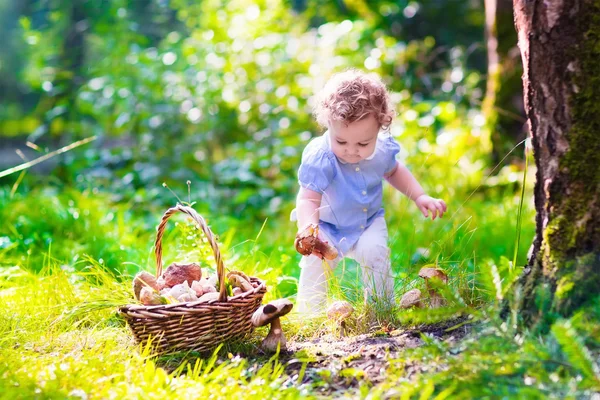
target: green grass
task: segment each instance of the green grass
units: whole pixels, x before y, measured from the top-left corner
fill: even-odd
[[[64,398],[86,392],[92,398],[172,397],[187,398],[193,394],[207,397],[211,394],[234,398],[259,398],[258,393],[274,398],[284,398],[301,392],[295,388],[280,390],[278,386],[286,378],[279,363],[275,359],[257,368],[240,358],[224,363],[215,358],[204,360],[188,358],[180,361],[179,368],[169,373],[157,366],[156,358],[150,355],[147,348],[135,346],[123,322],[115,313],[116,306],[130,302],[130,290],[98,265],[91,265],[79,272],[66,272],[56,266],[35,274],[19,268],[4,268],[1,280],[1,327],[0,392],[4,398]],[[272,385],[263,387],[265,381]]]
[[[162,357],[153,356],[146,347],[135,345],[116,308],[133,300],[130,288],[131,276],[141,269],[154,270],[152,247],[156,226],[163,211],[150,207],[141,211],[126,204],[113,204],[105,194],[44,189],[25,194],[0,191],[0,292],[0,398],[186,398],[193,397],[236,398],[287,398],[318,397],[324,389],[336,387],[323,371],[304,384],[303,376],[287,375],[285,359],[265,357],[257,348],[265,329],[258,329],[246,343],[226,346],[210,359],[193,353]],[[597,350],[600,346],[599,306],[591,307],[567,321],[557,321],[550,336],[540,337],[518,331],[519,319],[516,312],[506,322],[497,317],[504,301],[512,304],[510,286],[521,270],[508,260],[514,252],[519,196],[504,192],[473,196],[466,204],[462,195],[449,200],[449,214],[439,222],[424,221],[412,206],[387,192],[388,218],[397,296],[414,287],[424,288],[416,273],[424,264],[436,264],[449,272],[451,279],[444,291],[449,307],[438,310],[391,312],[363,302],[355,263],[349,262],[335,270],[336,289],[331,297],[352,299],[358,311],[349,331],[353,334],[369,333],[384,336],[392,329],[416,328],[458,316],[469,316],[473,333],[462,341],[446,342],[424,335],[425,346],[405,350],[399,359],[391,360],[383,381],[375,385],[365,381],[360,372],[349,368],[339,373],[358,383],[345,391],[347,396],[357,398],[579,398],[600,390]],[[294,296],[299,257],[292,249],[294,231],[291,223],[283,219],[253,223],[220,216],[208,216],[212,229],[218,234],[226,265],[265,279],[270,289],[265,299]],[[183,216],[172,220],[165,236],[165,262],[191,258],[212,266],[211,253]],[[287,338],[306,340],[331,332],[334,326],[323,320],[305,321],[292,314],[283,321]],[[524,204],[518,263],[525,263],[525,253],[533,233],[531,204]]]

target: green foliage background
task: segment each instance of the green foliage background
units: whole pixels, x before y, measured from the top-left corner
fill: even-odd
[[[419,176],[440,196],[452,196],[451,188],[441,188],[441,177],[466,186],[465,174],[480,180],[484,164],[479,163],[489,149],[488,134],[482,130],[484,120],[476,105],[483,95],[482,5],[455,3],[450,12],[466,21],[451,29],[440,22],[450,10],[433,3],[429,5],[410,2],[333,2],[237,1],[123,1],[99,2],[31,1],[24,14],[15,19],[19,6],[4,0],[5,15],[14,15],[6,29],[14,43],[0,64],[7,101],[0,114],[0,136],[26,138],[33,142],[49,146],[95,135],[100,138],[90,147],[65,156],[53,174],[63,183],[81,188],[94,187],[121,194],[117,200],[161,196],[160,184],[165,181],[181,194],[187,180],[192,180],[193,199],[202,199],[203,211],[261,219],[286,212],[296,189],[295,175],[303,145],[320,131],[311,118],[311,98],[333,72],[356,66],[382,75],[392,91],[399,115],[393,130],[404,146],[403,157],[412,165],[443,164],[437,173]]]
[[[302,149],[311,138],[322,133],[311,116],[312,98],[331,74],[352,66],[380,74],[389,87],[398,114],[391,130],[403,146],[401,156],[428,191],[450,203],[450,215],[435,224],[421,223],[413,205],[387,190],[386,199],[395,264],[400,277],[410,276],[409,266],[437,260],[455,267],[464,266],[476,276],[476,257],[491,262],[502,256],[512,257],[515,236],[482,246],[504,213],[517,214],[516,190],[523,177],[520,165],[489,165],[490,132],[479,106],[484,94],[486,68],[483,38],[483,3],[383,1],[216,1],[160,0],[95,2],[50,0],[16,3],[4,0],[0,4],[5,19],[4,32],[10,39],[9,52],[0,55],[0,84],[6,88],[0,113],[0,133],[6,154],[18,149],[30,159],[63,145],[95,135],[98,140],[42,164],[22,180],[14,175],[0,179],[7,185],[2,204],[6,227],[2,232],[6,249],[18,242],[13,254],[33,253],[32,269],[38,270],[53,241],[67,240],[52,247],[53,257],[74,264],[84,253],[105,261],[111,270],[135,272],[130,262],[148,269],[152,261],[131,260],[131,247],[123,248],[123,236],[129,231],[151,233],[161,212],[177,200],[161,185],[165,181],[181,198],[188,200],[186,182],[191,181],[190,197],[198,211],[210,219],[216,232],[235,229],[238,243],[255,236],[265,221],[266,234],[275,236],[278,251],[285,255],[279,262],[283,275],[297,276],[297,256],[290,252],[294,226],[287,221],[297,189],[296,174]],[[530,203],[526,201],[527,216],[518,259],[522,263],[532,231]],[[500,229],[515,232],[516,220],[508,219]],[[65,217],[71,221],[67,232],[59,228]],[[107,204],[116,211],[96,215]],[[84,240],[91,231],[98,234]]]
[[[292,249],[295,228],[288,218],[297,191],[296,172],[305,143],[321,132],[310,115],[313,96],[331,74],[352,66],[380,74],[390,89],[398,115],[391,129],[403,147],[400,155],[430,194],[446,199],[450,211],[441,221],[425,221],[409,201],[388,188],[384,193],[397,294],[425,286],[416,274],[424,264],[436,264],[449,272],[448,308],[436,311],[383,313],[358,307],[363,319],[352,328],[355,334],[434,323],[461,315],[479,323],[466,342],[448,343],[423,335],[424,345],[391,362],[385,380],[375,385],[361,380],[360,371],[344,370],[355,397],[456,398],[514,396],[518,398],[585,397],[598,388],[598,307],[554,325],[550,339],[521,333],[509,289],[521,271],[533,235],[532,168],[526,173],[522,162],[491,164],[490,125],[481,110],[486,81],[483,1],[243,0],[111,0],[0,0],[0,34],[4,40],[0,60],[0,171],[39,156],[81,139],[96,136],[97,140],[25,171],[0,178],[0,397],[182,397],[188,393],[245,398],[309,398],[334,386],[328,371],[316,371],[311,384],[287,375],[279,361],[261,359],[252,343],[241,349],[227,347],[215,358],[202,360],[195,354],[159,360],[128,342],[124,323],[114,312],[116,306],[133,300],[128,286],[133,273],[154,268],[152,245],[160,215],[178,200],[162,185],[164,181],[183,200],[190,198],[218,236],[227,264],[268,281],[268,299],[295,295],[299,256]],[[165,239],[165,264],[191,257],[210,269],[212,256],[192,226],[179,219],[172,223]],[[357,267],[349,261],[335,271],[336,288],[331,297],[362,302]],[[284,329],[301,340],[319,335],[320,330],[292,318]],[[509,318],[497,317],[507,303]],[[520,206],[520,189],[525,186],[524,206]],[[407,376],[414,365],[425,366]],[[232,356],[238,350],[250,359]]]

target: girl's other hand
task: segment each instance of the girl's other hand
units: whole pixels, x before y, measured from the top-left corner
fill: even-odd
[[[440,219],[447,210],[447,207],[444,201],[440,199],[436,199],[424,194],[415,199],[415,203],[421,211],[425,217],[429,217],[429,212],[431,212],[431,219],[435,220],[439,215]]]

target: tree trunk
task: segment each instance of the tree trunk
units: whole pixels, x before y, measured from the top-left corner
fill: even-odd
[[[529,261],[518,287],[518,305],[525,323],[529,326],[537,325],[543,327],[558,316],[570,316],[577,309],[594,301],[600,293],[600,139],[600,69],[598,65],[600,50],[600,0],[514,0],[515,20],[524,69],[523,79],[525,108],[531,133],[537,172],[537,180],[534,191],[536,211],[536,233]]]

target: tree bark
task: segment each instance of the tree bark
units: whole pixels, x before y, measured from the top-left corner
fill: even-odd
[[[598,65],[600,50],[600,0],[514,0],[515,20],[524,69],[523,80],[525,109],[528,119],[537,170],[537,180],[534,191],[536,211],[536,234],[527,266],[517,288],[517,304],[527,326],[545,326],[557,317],[568,317],[576,310],[594,301],[600,293],[600,139],[600,69]]]

